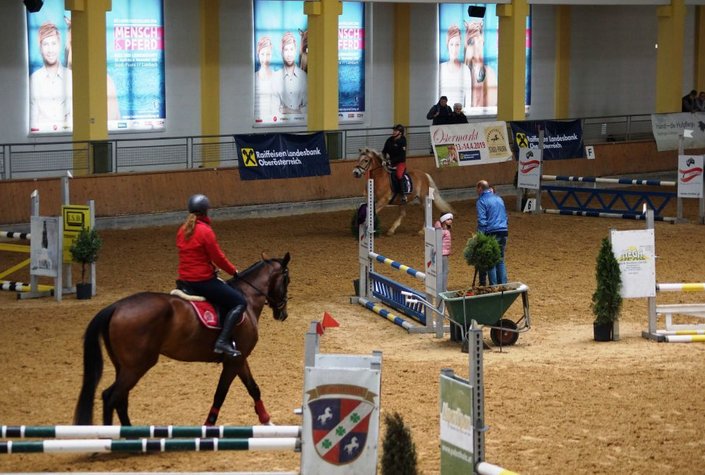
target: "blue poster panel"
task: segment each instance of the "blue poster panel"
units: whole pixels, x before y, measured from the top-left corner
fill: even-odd
[[[308,55],[308,34],[307,17],[304,13],[304,1],[254,0],[254,68],[255,80],[254,123],[270,126],[275,125],[304,125],[307,121],[308,92],[307,87]],[[365,56],[364,4],[359,2],[343,2],[342,14],[338,18],[338,58],[339,122],[360,122],[364,119],[365,103],[364,66]]]
[[[289,178],[330,175],[330,166],[323,132],[303,135],[293,134],[263,134],[235,135],[240,176],[241,180]]]
[[[460,103],[467,116],[495,115],[497,111],[498,57],[498,36],[499,24],[495,4],[485,4],[457,3],[457,4],[439,4],[439,41],[438,96],[447,96],[449,106]],[[531,67],[531,32],[529,15],[527,19],[526,36],[526,106],[530,105]]]
[[[539,130],[544,129],[544,137],[543,160],[550,160],[580,158],[584,158],[583,134],[580,120],[556,121],[543,120],[539,121],[518,121],[510,122],[515,148],[539,148]]]
[[[165,94],[163,8],[162,0],[112,0],[112,10],[106,14],[106,62],[108,129],[112,131],[123,130],[160,130],[164,128],[166,115]],[[73,88],[72,67],[71,12],[64,9],[64,0],[45,0],[42,9],[35,13],[27,13],[27,35],[30,108],[29,115],[29,134],[46,134],[71,132],[73,128],[72,92]]]

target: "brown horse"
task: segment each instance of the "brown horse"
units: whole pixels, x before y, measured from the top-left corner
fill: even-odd
[[[396,196],[392,203],[392,189],[390,183],[390,177],[389,160],[376,150],[364,147],[360,152],[356,165],[353,170],[353,174],[357,179],[364,175],[374,180],[375,206],[375,213],[379,213],[383,208],[389,204],[399,207],[399,214],[396,220],[387,232],[389,236],[393,235],[401,223],[406,214],[406,204],[412,202],[418,198],[420,204],[424,207],[429,188],[434,188],[436,191],[433,202],[438,209],[444,213],[453,211],[451,207],[441,196],[435,183],[430,175],[421,171],[407,168],[406,172],[412,180],[413,190],[406,202],[401,201],[401,196]],[[418,234],[423,234],[424,230],[423,224]]]
[[[158,360],[160,354],[179,361],[222,362],[222,370],[211,408],[206,420],[206,425],[214,425],[234,377],[239,376],[253,400],[260,423],[268,425],[270,418],[261,399],[260,390],[251,373],[247,360],[258,340],[258,319],[265,304],[271,306],[275,320],[283,321],[288,317],[287,309],[289,277],[288,273],[289,253],[280,259],[270,259],[263,252],[262,259],[228,281],[228,284],[241,290],[247,298],[248,306],[241,323],[234,328],[233,335],[241,355],[233,358],[214,353],[213,348],[219,330],[209,329],[201,324],[191,304],[182,298],[163,293],[143,292],[129,296],[112,304],[98,312],[88,325],[84,340],[84,368],[83,383],[75,413],[75,424],[92,425],[95,392],[103,371],[103,359],[100,346],[100,335],[116,371],[115,382],[103,391],[103,424],[111,426],[115,410],[122,425],[131,425],[128,413],[128,393]]]

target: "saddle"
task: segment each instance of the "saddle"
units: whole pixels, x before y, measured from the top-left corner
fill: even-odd
[[[401,194],[405,195],[413,193],[413,182],[409,174],[405,171],[403,175],[401,180],[397,180],[395,175],[396,167],[390,167],[390,185],[393,195],[393,199],[396,195]]]
[[[176,289],[171,290],[170,295],[174,295],[187,301],[191,304],[202,324],[208,328],[221,330],[221,315],[225,315],[226,309],[208,302],[203,296],[198,295],[191,289],[187,283],[181,280],[176,280]]]

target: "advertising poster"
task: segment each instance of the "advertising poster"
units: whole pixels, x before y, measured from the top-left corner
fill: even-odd
[[[653,228],[644,230],[637,230],[621,231],[611,230],[610,238],[614,255],[619,264],[622,283],[620,293],[623,298],[656,297],[655,280],[655,237]]]
[[[583,134],[581,120],[561,121],[542,120],[540,121],[511,121],[510,125],[514,138],[514,142],[517,148],[526,148],[539,149],[539,131],[544,130],[543,159],[550,160],[580,158],[584,157]]]
[[[703,195],[703,176],[704,156],[700,155],[679,155],[678,160],[678,181],[677,196],[680,198],[701,198]]]
[[[465,473],[469,474],[474,473],[473,420],[472,389],[468,382],[457,377],[451,377],[441,373],[440,380],[440,425],[441,473],[456,474]]]
[[[520,188],[537,190],[540,189],[540,184],[542,168],[542,154],[540,149],[520,148],[519,152],[517,182],[517,187]]]
[[[685,113],[651,114],[652,131],[657,144],[658,151],[678,150],[680,141],[683,143],[683,149],[705,148],[705,112],[701,112],[691,113],[687,112]]]
[[[304,1],[254,0],[254,89],[254,123],[270,126],[275,125],[304,125],[307,121],[308,94],[307,85],[308,57],[308,34],[307,17],[304,13]],[[365,95],[364,72],[365,55],[364,4],[360,2],[343,2],[342,14],[338,18],[338,54],[339,122],[362,122],[365,110]]]
[[[499,24],[495,4],[456,3],[458,4],[439,4],[439,48],[438,97],[447,96],[450,107],[457,103],[463,104],[464,113],[468,116],[493,115],[497,113],[498,28]],[[531,67],[531,32],[529,15],[527,19],[526,38],[526,105],[530,105]]]
[[[449,167],[495,163],[511,160],[513,158],[507,135],[506,122],[490,122],[430,126],[431,140],[437,167]]]
[[[304,135],[294,134],[266,134],[236,135],[235,140],[237,147],[239,172],[241,180],[289,178],[330,175],[330,166],[323,131],[317,133]]]
[[[163,11],[162,0],[113,0],[111,10],[106,15],[106,63],[108,129],[112,131],[123,130],[162,130],[165,124],[165,88]],[[64,9],[64,0],[46,0],[40,12],[27,13],[27,35],[30,109],[29,114],[29,134],[70,133],[73,128],[72,92],[73,88],[72,67],[71,12]]]

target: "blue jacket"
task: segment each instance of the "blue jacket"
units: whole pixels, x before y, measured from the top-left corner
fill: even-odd
[[[476,202],[477,214],[477,221],[478,223],[477,230],[486,234],[489,233],[508,232],[508,223],[506,211],[504,203],[501,197],[495,194],[490,190],[485,190]]]

